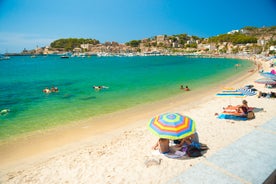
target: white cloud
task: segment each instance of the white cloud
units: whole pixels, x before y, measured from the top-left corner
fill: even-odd
[[[21,52],[24,48],[29,49],[34,49],[38,46],[39,47],[47,46],[48,45],[53,41],[56,40],[53,38],[45,37],[41,35],[37,34],[32,34],[14,33],[0,32],[0,53],[11,52]]]

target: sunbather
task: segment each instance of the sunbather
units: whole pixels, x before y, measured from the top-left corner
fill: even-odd
[[[238,112],[244,112],[242,113],[247,114],[249,110],[248,103],[246,100],[243,100],[242,103],[242,105],[238,106]]]
[[[274,92],[267,93],[263,92],[260,91],[258,95],[258,98],[262,97],[271,98],[276,98],[276,93]]]
[[[223,114],[224,113],[238,113],[247,114],[248,112],[253,110],[253,108],[248,107],[248,102],[245,100],[243,100],[242,103],[242,105],[240,105],[234,106],[230,105],[224,108]]]
[[[239,117],[248,119],[252,119],[255,118],[255,115],[253,111],[255,109],[252,107],[248,107],[247,102],[248,101],[244,100],[242,101],[242,105],[233,106],[229,106],[223,109],[225,110],[222,113],[222,115],[232,116],[235,117]]]

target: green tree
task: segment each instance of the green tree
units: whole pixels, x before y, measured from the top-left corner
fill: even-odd
[[[250,26],[246,26],[242,29],[250,31],[254,31],[258,29],[257,27]]]
[[[158,44],[158,47],[164,47],[164,42],[163,44],[162,42]]]
[[[131,41],[126,43],[126,45],[133,47],[138,47],[141,42],[141,40],[131,40]]]
[[[191,44],[186,44],[186,47],[189,48],[197,48],[197,44],[195,43],[189,43]]]
[[[157,46],[157,42],[152,42],[151,45],[155,47]]]
[[[208,43],[217,43],[230,42],[234,44],[240,44],[253,43],[257,43],[257,38],[252,36],[248,36],[243,34],[237,33],[233,34],[224,34],[212,37],[210,37],[208,41],[210,42]]]
[[[98,40],[94,39],[75,38],[61,38],[63,39],[59,39],[54,41],[49,45],[53,48],[63,48],[68,51],[71,50],[72,50],[77,47],[80,47],[81,44],[91,44],[95,45],[101,43]]]

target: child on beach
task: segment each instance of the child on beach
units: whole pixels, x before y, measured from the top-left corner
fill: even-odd
[[[165,154],[169,153],[170,152],[169,145],[169,139],[161,138],[160,137],[156,144],[151,148],[155,150],[156,150],[158,149],[160,153]]]

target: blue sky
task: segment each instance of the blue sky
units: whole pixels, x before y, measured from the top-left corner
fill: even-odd
[[[72,37],[77,38],[93,38],[98,40],[102,43],[106,41],[116,41],[120,43],[124,43],[131,40],[137,40],[163,34],[171,35],[184,33],[204,37],[208,37],[225,33],[234,29],[239,29],[245,26],[252,26],[259,27],[276,25],[276,0],[233,0],[229,1],[219,0],[127,0],[0,0],[0,53],[11,52],[21,52],[24,48],[31,49],[48,45],[56,39]]]

